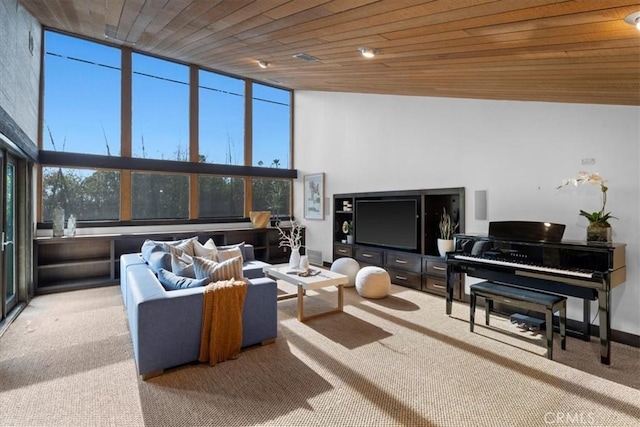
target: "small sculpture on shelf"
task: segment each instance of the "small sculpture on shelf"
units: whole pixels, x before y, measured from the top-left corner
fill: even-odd
[[[76,220],[75,216],[71,213],[67,222],[67,235],[73,238],[76,234]]]
[[[64,209],[58,204],[53,210],[52,221],[53,219],[53,237],[62,237],[64,234]]]
[[[354,236],[352,235],[353,229],[353,222],[349,220],[345,220],[342,225],[342,230],[346,237],[346,243],[349,244],[353,244],[354,242]]]

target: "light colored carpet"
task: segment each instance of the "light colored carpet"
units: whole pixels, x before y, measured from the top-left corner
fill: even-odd
[[[0,340],[0,426],[200,426],[265,425],[288,426],[523,426],[566,425],[621,426],[637,425],[640,418],[640,349],[613,343],[611,367],[599,364],[599,342],[568,338],[567,351],[562,351],[556,338],[553,361],[546,360],[543,339],[521,331],[502,318],[492,318],[492,328],[479,322],[473,335],[469,330],[467,305],[455,303],[453,317],[444,315],[445,299],[392,285],[392,296],[381,300],[365,300],[351,288],[345,290],[345,312],[301,323],[296,320],[296,299],[279,302],[279,335],[275,344],[243,350],[239,358],[213,366],[194,364],[178,367],[144,383],[136,374],[128,330],[118,286],[36,297]],[[307,314],[326,309],[336,301],[336,289],[310,292],[305,301]],[[482,321],[484,313],[480,308],[476,314]]]

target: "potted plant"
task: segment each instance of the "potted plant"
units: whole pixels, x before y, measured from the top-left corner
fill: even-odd
[[[443,214],[440,220],[439,225],[439,237],[437,241],[438,250],[441,257],[445,256],[447,252],[453,251],[453,235],[457,229],[460,223],[454,223],[444,207],[443,208]]]
[[[576,186],[579,184],[592,184],[599,185],[602,195],[602,206],[601,210],[590,213],[581,209],[578,215],[586,217],[589,222],[587,229],[587,241],[607,242],[611,242],[611,237],[612,233],[611,226],[608,221],[610,219],[618,219],[605,210],[606,205],[608,188],[605,184],[606,181],[597,173],[589,173],[584,171],[580,171],[577,178],[564,179],[558,189],[570,184]]]
[[[354,243],[353,238],[354,240],[354,236],[352,235],[353,229],[353,222],[350,220],[345,220],[342,225],[342,230],[345,235],[346,235],[346,239],[348,244],[352,244]]]

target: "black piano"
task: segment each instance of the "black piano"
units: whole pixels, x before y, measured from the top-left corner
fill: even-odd
[[[454,283],[459,272],[472,277],[583,299],[583,312],[582,335],[585,340],[590,340],[590,301],[598,300],[601,348],[601,363],[610,365],[610,293],[612,288],[626,281],[625,244],[601,243],[562,240],[565,226],[560,224],[520,221],[490,222],[488,235],[456,234],[454,251],[447,253],[447,283],[446,314],[451,315]]]

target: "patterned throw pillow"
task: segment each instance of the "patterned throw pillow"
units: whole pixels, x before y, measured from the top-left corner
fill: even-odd
[[[210,237],[207,241],[203,246],[198,240],[193,240],[193,246],[194,256],[202,257],[207,259],[216,260],[216,256],[218,251],[214,241]]]
[[[209,279],[195,279],[187,277],[183,277],[161,268],[158,272],[158,278],[163,287],[168,291],[204,286],[209,283]]]
[[[174,247],[181,250],[185,253],[190,256],[194,256],[194,251],[193,247],[195,242],[197,241],[197,237],[191,237],[193,238],[186,239],[180,243],[174,245]]]
[[[177,244],[166,242],[164,243],[164,247],[165,251],[173,254],[179,257],[183,254],[187,255],[192,256],[194,255],[194,251],[193,247],[194,245],[194,241],[198,241],[196,237],[190,239],[184,240]]]
[[[223,246],[217,246],[218,251],[231,249],[235,248],[239,248],[242,253],[243,259],[246,259],[245,246],[245,242],[241,242],[241,243]]]
[[[241,261],[244,262],[242,250],[238,247],[234,247],[234,248],[223,250],[219,250],[217,253],[217,260],[218,262],[222,262],[232,258],[239,257],[243,260]]]
[[[243,280],[242,263],[242,257],[235,257],[219,263],[209,259],[198,257],[194,257],[194,269],[196,279],[208,279],[214,282],[222,280]]]
[[[145,240],[141,248],[142,256],[144,260],[148,262],[151,253],[159,251],[162,252],[167,252],[166,246],[180,247],[183,252],[185,250],[183,249],[192,243],[188,243],[194,239],[198,240],[196,236],[191,238],[174,241],[157,241],[149,239]]]
[[[195,278],[195,273],[194,268],[193,261],[189,262],[185,261],[182,257],[178,257],[174,254],[171,254],[171,271],[175,274],[179,276],[187,277],[191,278]],[[188,257],[187,255],[183,254],[183,257]]]
[[[177,257],[181,257],[181,256],[186,253],[181,249],[169,244],[164,243],[164,248],[165,252],[166,252]]]

